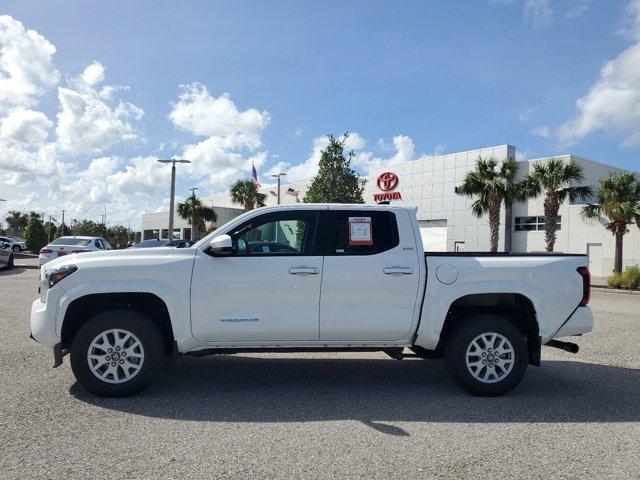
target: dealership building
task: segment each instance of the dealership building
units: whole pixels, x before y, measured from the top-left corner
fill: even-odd
[[[489,229],[487,217],[477,218],[471,211],[472,200],[456,193],[467,172],[473,169],[478,158],[494,157],[498,160],[516,156],[516,148],[510,145],[500,145],[461,152],[422,158],[414,161],[386,166],[371,170],[366,183],[364,195],[366,204],[387,200],[392,204],[412,205],[416,207],[420,231],[426,251],[487,251],[489,247]],[[555,250],[559,252],[588,254],[591,275],[607,275],[613,270],[614,238],[606,228],[604,221],[589,222],[582,219],[580,213],[584,203],[567,201],[560,208],[558,216],[558,229]],[[502,207],[499,250],[515,252],[540,252],[545,251],[543,197]],[[572,159],[584,168],[584,184],[596,188],[601,177],[621,170],[611,166],[571,155],[556,156],[567,161]],[[232,203],[228,194],[202,198],[205,204],[213,207],[218,214],[217,227],[243,211]],[[142,215],[143,238],[165,237],[167,232],[168,212]],[[623,266],[640,264],[640,229],[633,225],[624,240]],[[295,203],[304,196],[310,182],[299,182],[281,186],[281,203]],[[189,224],[176,215],[174,236],[189,238]],[[519,161],[518,180],[526,175],[535,161],[546,159]],[[267,195],[267,205],[277,204],[277,197],[273,187],[261,187],[262,192]]]

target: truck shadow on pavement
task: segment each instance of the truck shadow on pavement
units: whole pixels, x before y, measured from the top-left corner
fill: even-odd
[[[530,367],[520,386],[508,395],[496,398],[480,398],[466,394],[448,376],[441,360],[405,360],[400,362],[389,359],[326,358],[237,356],[220,356],[201,358],[181,358],[159,375],[149,389],[134,397],[114,399],[101,398],[88,394],[76,383],[69,392],[80,400],[104,408],[144,416],[182,420],[216,422],[291,422],[357,420],[383,433],[394,435],[408,435],[403,429],[385,422],[461,422],[468,423],[507,422],[640,422],[638,399],[640,388],[640,370],[636,369],[571,361],[545,361],[540,368]]]

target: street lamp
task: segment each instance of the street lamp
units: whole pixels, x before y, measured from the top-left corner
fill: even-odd
[[[163,163],[172,163],[171,179],[170,200],[169,227],[168,238],[173,239],[174,216],[175,178],[176,167],[176,163],[192,163],[188,160],[184,159],[157,159],[158,162]]]
[[[280,189],[281,183],[281,177],[288,175],[285,173],[280,173],[276,174],[272,174],[271,177],[277,178],[277,204],[280,205],[281,199]]]

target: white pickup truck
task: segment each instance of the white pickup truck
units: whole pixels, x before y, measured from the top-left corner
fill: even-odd
[[[444,357],[447,368],[462,387],[473,394],[491,396],[507,393],[521,381],[528,364],[539,365],[542,344],[577,352],[576,344],[553,339],[590,332],[594,319],[588,306],[590,286],[586,255],[546,254],[424,253],[414,208],[380,205],[305,204],[262,208],[242,214],[190,248],[158,248],[95,252],[66,256],[47,263],[41,270],[40,298],[31,305],[31,334],[36,341],[53,348],[56,367],[69,352],[74,376],[84,388],[100,396],[126,396],[146,388],[168,354],[227,354],[247,352],[382,351],[394,359]]]

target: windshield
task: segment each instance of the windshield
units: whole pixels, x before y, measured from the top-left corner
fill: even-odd
[[[49,244],[52,245],[64,245],[83,246],[87,246],[91,243],[91,239],[87,239],[71,237],[61,237],[56,239]]]

